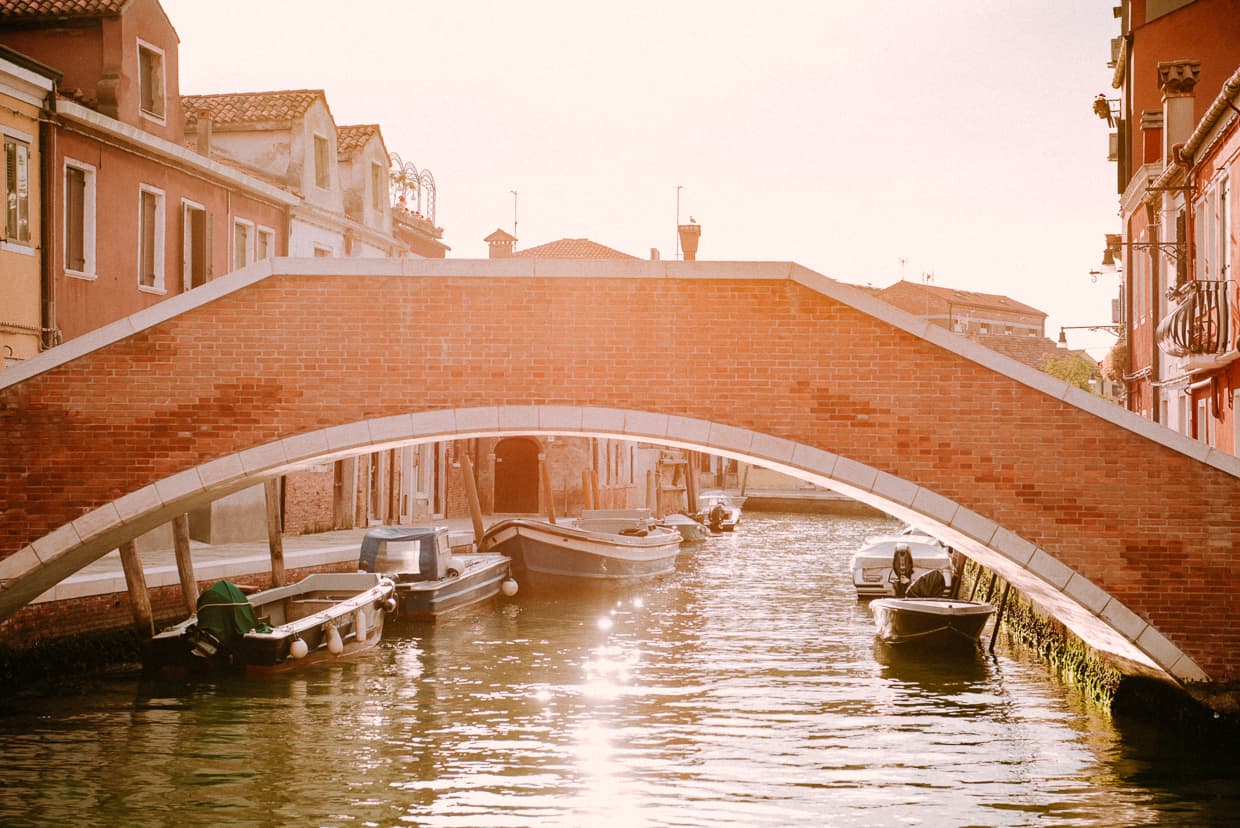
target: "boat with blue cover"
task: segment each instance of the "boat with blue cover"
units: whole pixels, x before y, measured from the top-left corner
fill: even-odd
[[[501,553],[454,554],[451,547],[448,528],[442,526],[414,527],[384,526],[370,530],[363,538],[358,567],[365,572],[382,572],[395,582],[396,613],[398,618],[432,621],[483,603],[501,594],[514,595],[518,586],[510,576],[510,559]]]

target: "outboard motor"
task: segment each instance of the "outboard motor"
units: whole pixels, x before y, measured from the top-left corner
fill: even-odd
[[[912,580],[914,569],[914,559],[907,543],[896,543],[892,560],[892,573],[889,579],[893,586],[895,597],[900,598],[904,597]]]

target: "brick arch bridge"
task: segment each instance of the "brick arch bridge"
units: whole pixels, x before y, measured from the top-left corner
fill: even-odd
[[[516,434],[618,436],[709,451],[778,469],[859,499],[930,529],[1034,598],[1092,645],[1184,684],[1240,680],[1240,610],[1230,558],[1240,534],[1240,462],[873,299],[869,294],[789,263],[522,260],[289,260],[258,263],[0,373],[0,620],[120,543],[218,497],[312,463],[419,441]]]

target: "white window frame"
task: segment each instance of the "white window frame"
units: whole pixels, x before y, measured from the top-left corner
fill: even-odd
[[[1230,213],[1230,183],[1228,175],[1223,175],[1218,184],[1217,216],[1216,233],[1218,240],[1217,254],[1218,258],[1218,265],[1215,278],[1219,280],[1228,280],[1231,276],[1231,249],[1230,240],[1231,234],[1228,225]]]
[[[1195,400],[1196,416],[1196,439],[1210,446],[1214,446],[1214,419],[1210,411],[1210,401],[1209,396]]]
[[[0,183],[0,198],[2,196],[4,232],[0,233],[0,249],[33,256],[35,246],[32,209],[35,205],[32,195],[33,181],[31,176],[32,148],[36,146],[32,136],[22,132],[6,128],[0,134],[0,165],[2,169]],[[10,197],[7,172],[8,150],[10,144],[25,149],[25,194],[24,201],[27,237],[23,240],[19,237],[10,238],[8,234],[8,203]]]
[[[330,191],[332,178],[331,173],[331,142],[329,136],[314,132],[312,141],[314,180],[316,188]],[[320,146],[323,146],[322,155],[320,159]]]
[[[68,169],[72,168],[81,172],[84,179],[83,210],[83,225],[82,229],[84,265],[82,270],[73,269],[69,266],[67,250],[61,251],[65,258],[65,272],[67,276],[93,281],[97,279],[96,242],[97,221],[96,202],[96,191],[97,169],[92,165],[66,157],[61,177],[63,190],[64,213],[63,218],[66,230],[64,237],[67,245],[69,218]]]
[[[209,216],[205,205],[186,199],[182,199],[181,206],[183,235],[182,236],[182,288],[187,291],[193,289],[191,268],[192,262],[192,251],[190,247],[190,239],[188,213],[194,211],[203,213],[204,219],[203,228],[204,236],[204,271],[203,276],[204,282],[209,281],[211,252],[209,245],[209,235],[207,229]]]
[[[162,125],[166,125],[167,109],[167,62],[165,50],[138,37],[137,42],[138,70],[138,109],[140,116]],[[143,51],[158,56],[157,76],[149,79],[153,82],[158,83],[158,111],[149,110],[145,108],[145,97],[144,93],[147,87],[148,79],[144,68]]]
[[[166,194],[163,190],[147,184],[139,184],[139,195],[137,207],[137,217],[138,231],[137,236],[136,277],[139,290],[143,292],[166,294],[165,248],[166,242]],[[151,194],[155,200],[154,230],[155,234],[153,253],[154,285],[142,284],[142,249],[144,245],[143,228],[143,194]]]
[[[275,257],[275,230],[270,227],[262,225],[256,225],[255,250],[255,261],[270,259]],[[265,255],[259,256],[260,244],[265,247]]]
[[[255,259],[255,245],[256,235],[254,222],[239,218],[234,218],[230,243],[232,254],[230,261],[234,270],[238,270],[253,263]],[[238,253],[236,246],[238,229],[245,229],[245,249],[240,252],[241,263],[238,262]]]
[[[1233,390],[1232,397],[1232,418],[1233,454],[1240,457],[1240,390]]]

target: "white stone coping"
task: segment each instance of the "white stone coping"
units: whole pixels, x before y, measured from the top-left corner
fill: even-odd
[[[311,462],[358,454],[384,446],[519,433],[628,438],[713,452],[739,460],[754,462],[899,513],[920,518],[971,544],[992,552],[1078,606],[1122,636],[1137,652],[1129,655],[1186,682],[1209,680],[1207,675],[1179,649],[1128,608],[1048,553],[1007,529],[937,493],[848,458],[747,429],[690,418],[621,409],[550,405],[546,406],[503,406],[440,410],[357,422],[283,439],[228,456],[166,478],[85,515],[0,562],[0,579],[20,579],[46,563],[104,538],[124,536],[127,528],[155,512],[182,513],[186,502],[211,501],[221,492],[253,485]],[[125,591],[123,576],[94,581],[71,577],[36,600],[64,600],[78,595]],[[147,579],[150,586],[178,583],[175,566],[152,569]],[[304,554],[336,563],[343,558],[318,550]],[[198,577],[214,577],[207,568]],[[264,555],[252,560],[270,563]]]

